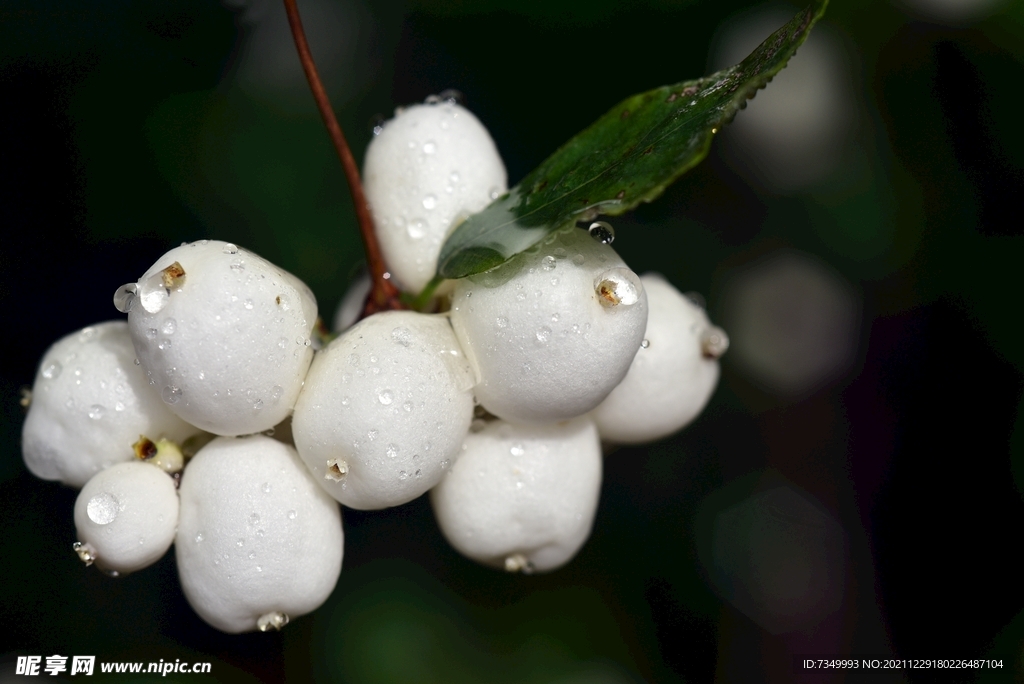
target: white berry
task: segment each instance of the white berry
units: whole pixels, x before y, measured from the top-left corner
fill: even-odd
[[[141,368],[135,365],[135,354],[125,321],[112,321],[85,328],[58,341],[43,356],[32,390],[32,399],[22,432],[23,457],[29,470],[41,479],[56,480],[74,487],[81,487],[97,472],[116,463],[128,461],[134,457],[133,445],[142,434],[154,440],[164,437],[179,442],[199,431],[173,414],[149,385]]]
[[[159,468],[149,464],[136,461],[117,464],[98,473],[84,485],[75,503],[74,517],[79,543],[75,548],[84,559],[109,572],[125,574],[147,567],[161,558],[170,547],[174,539],[179,517],[179,502],[173,479]]]
[[[129,309],[129,325],[136,352],[152,384],[171,410],[189,422],[217,435],[238,435],[263,431],[282,421],[291,410],[313,355],[310,335],[318,314],[314,295],[299,279],[252,253],[225,242],[205,240],[174,248],[159,259],[134,286],[136,293],[123,308]]]
[[[441,247],[455,222],[481,210],[507,189],[507,173],[493,141],[485,128],[471,112],[452,102],[410,106],[386,123],[367,149],[363,177],[366,196],[371,206],[383,256],[396,283],[406,291],[419,292],[434,276]]]
[[[648,297],[648,320],[643,342],[624,379],[591,414],[603,439],[616,443],[635,444],[656,440],[673,433],[687,425],[702,411],[715,387],[719,376],[718,358],[728,344],[725,333],[710,323],[704,310],[679,292],[661,276],[646,273],[641,279]]]
[[[451,321],[463,348],[478,372],[480,383],[475,390],[478,401],[492,414],[513,422],[548,422],[577,416],[594,409],[623,378],[642,341],[647,317],[647,298],[640,280],[611,248],[576,228],[545,241],[538,249],[518,255],[495,270],[458,281],[452,297]]]
[[[338,501],[356,509],[377,509],[409,502],[436,484],[457,454],[472,420],[474,375],[460,348],[446,316],[397,311],[377,314],[359,322],[317,355],[295,407],[292,426],[296,447],[318,482]]]
[[[180,485],[181,511],[176,543],[177,566],[185,595],[194,610],[208,623],[224,632],[237,633],[281,625],[289,619],[315,610],[333,590],[341,570],[343,539],[339,507],[312,479],[293,448],[268,437],[256,435],[242,438],[217,438],[198,452],[186,468]]]
[[[545,571],[557,568],[572,558],[589,535],[597,506],[602,471],[601,450],[596,428],[588,418],[578,418],[568,422],[543,425],[516,425],[496,420],[467,437],[463,453],[450,472],[431,492],[433,508],[443,534],[459,552],[484,564],[515,571]]]

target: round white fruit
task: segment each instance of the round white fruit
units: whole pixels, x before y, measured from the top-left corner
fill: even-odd
[[[317,354],[295,407],[292,428],[296,447],[317,481],[338,501],[356,509],[375,509],[402,504],[415,498],[434,486],[457,455],[472,419],[474,374],[460,348],[446,316],[399,311],[376,314],[361,321]]]
[[[56,480],[74,487],[81,487],[97,472],[116,463],[130,461],[134,456],[133,445],[142,434],[154,440],[165,438],[178,442],[199,431],[173,414],[150,386],[141,368],[135,365],[135,354],[126,322],[112,321],[85,328],[61,339],[48,350],[41,361],[32,390],[32,399],[22,432],[22,451],[28,470],[41,479]]]
[[[253,433],[271,428],[290,413],[313,354],[310,335],[318,314],[314,295],[299,279],[254,254],[227,242],[204,240],[173,249],[160,258],[135,285],[136,295],[128,301],[130,329],[136,352],[154,388],[172,410],[186,421],[218,435],[235,435]]]
[[[179,515],[179,501],[173,478],[156,466],[136,461],[116,464],[96,474],[83,487],[75,503],[74,519],[80,544],[79,553],[105,571],[125,574],[147,567],[161,558],[174,541]]]
[[[450,313],[454,329],[481,382],[474,391],[479,402],[494,415],[513,422],[549,422],[578,416],[595,408],[624,377],[642,341],[647,319],[647,298],[640,280],[611,248],[576,228],[545,240],[539,248],[517,256],[492,271],[456,282]]]
[[[312,479],[293,448],[268,437],[256,435],[242,438],[217,438],[199,451],[186,468],[180,484],[181,511],[176,543],[176,556],[182,588],[193,609],[209,624],[231,634],[264,628],[315,610],[332,592],[340,573],[343,551],[343,537],[339,507]]]
[[[366,196],[371,208],[383,256],[396,283],[406,291],[419,292],[435,275],[438,254],[445,239],[457,221],[481,210],[507,189],[507,173],[493,141],[485,128],[472,113],[454,102],[408,106],[386,123],[367,148],[363,177]]]
[[[573,557],[589,535],[597,507],[602,471],[601,451],[596,428],[588,418],[578,418],[569,422],[544,425],[516,425],[496,420],[466,438],[464,450],[450,472],[431,492],[433,508],[443,534],[459,552],[481,563],[513,571],[547,571],[561,566]]]
[[[646,273],[641,279],[648,297],[648,320],[643,342],[624,379],[591,414],[603,439],[616,443],[635,444],[656,440],[675,432],[691,422],[703,410],[717,383],[720,369],[717,360],[727,344],[726,334],[710,323],[704,310],[679,292],[660,275]]]

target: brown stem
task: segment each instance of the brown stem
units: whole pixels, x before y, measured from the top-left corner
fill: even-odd
[[[380,311],[407,308],[401,303],[399,291],[390,281],[375,233],[370,210],[363,191],[359,171],[318,74],[303,28],[295,0],[284,0],[288,20],[300,60],[315,101],[345,172],[356,213],[372,280],[372,288],[363,311],[364,317]]]

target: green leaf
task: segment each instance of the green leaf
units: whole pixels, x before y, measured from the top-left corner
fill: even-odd
[[[659,196],[668,185],[707,156],[713,134],[732,119],[738,110],[781,70],[824,13],[828,0],[815,0],[739,64],[700,79],[665,86],[627,98],[562,147],[524,178],[522,182],[481,212],[466,219],[449,237],[440,252],[438,274],[445,278],[460,278],[489,270],[535,244],[550,232],[603,215],[618,215]]]

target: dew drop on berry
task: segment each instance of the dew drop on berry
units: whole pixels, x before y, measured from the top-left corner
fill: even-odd
[[[173,335],[176,329],[176,320],[173,318],[168,318],[162,323],[161,331],[166,335]]]
[[[588,231],[591,236],[603,244],[608,245],[613,244],[615,237],[615,232],[613,227],[608,222],[602,221],[595,221],[589,226]]]
[[[89,418],[93,420],[98,420],[102,418],[104,414],[104,406],[97,404],[95,404],[90,407],[88,414]]]
[[[113,300],[114,305],[117,310],[122,313],[129,313],[136,297],[137,291],[137,287],[135,283],[128,283],[118,288],[114,293]]]
[[[294,510],[289,510],[287,514],[288,519],[293,520],[297,517],[297,512]]]
[[[175,386],[165,386],[162,392],[162,397],[165,402],[169,404],[174,404],[178,402],[182,395],[182,390]]]
[[[437,204],[437,199],[435,195],[430,194],[423,198],[422,203],[423,207],[428,210],[431,210],[435,208]]]
[[[223,248],[223,253],[228,254],[238,254],[238,248],[235,244],[231,243],[226,243]]]
[[[429,141],[423,144],[423,153],[427,155],[431,155],[435,153],[437,149],[436,143],[433,141]]]
[[[41,373],[42,377],[46,379],[54,379],[58,377],[62,370],[62,365],[58,362],[52,362],[43,369]]]
[[[393,393],[389,390],[386,389],[379,392],[378,397],[379,402],[383,405],[390,405],[393,401]]]
[[[115,520],[119,512],[119,503],[115,497],[108,493],[102,493],[91,498],[87,505],[87,513],[90,520],[94,523],[100,525],[106,525]]]

